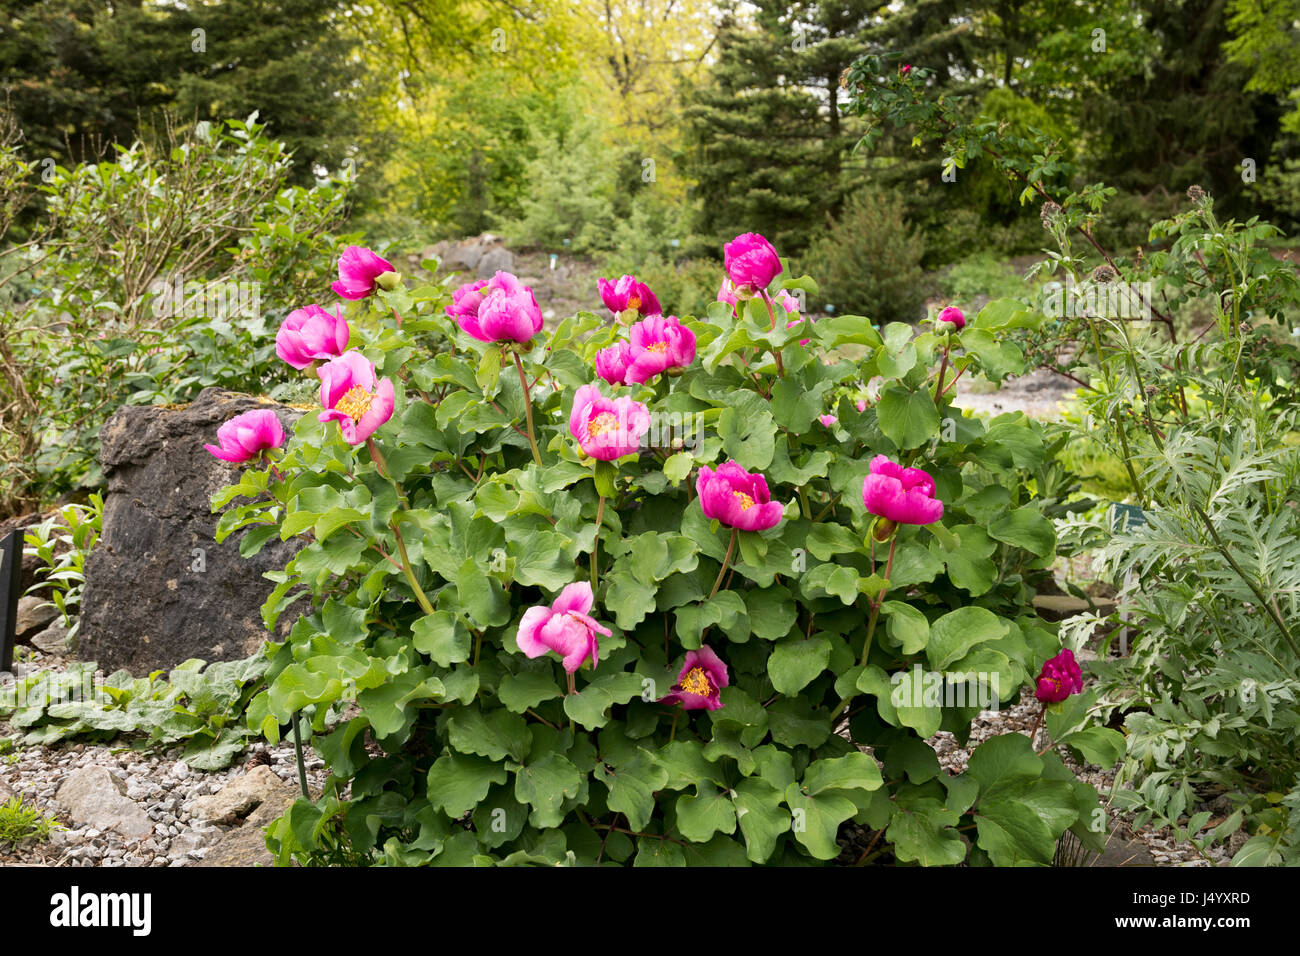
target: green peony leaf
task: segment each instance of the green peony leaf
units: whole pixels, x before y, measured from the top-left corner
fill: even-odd
[[[906,450],[918,447],[937,435],[940,424],[940,415],[932,395],[926,390],[909,391],[901,385],[892,384],[883,388],[877,408],[877,418],[881,431],[901,449]]]
[[[808,639],[797,636],[788,637],[775,644],[768,659],[767,670],[775,690],[779,693],[789,696],[796,695],[827,668],[832,644],[825,636],[815,635]]]
[[[427,797],[431,805],[440,808],[452,819],[458,819],[476,807],[487,795],[492,785],[505,783],[507,775],[503,766],[486,758],[456,754],[446,754],[435,761],[428,772]]]
[[[931,668],[941,671],[962,658],[977,644],[998,640],[1009,633],[1011,624],[986,609],[975,606],[966,606],[946,614],[931,623],[926,653]]]
[[[529,751],[532,741],[532,734],[523,718],[504,710],[492,710],[484,713],[476,706],[457,709],[447,722],[449,744],[459,752],[484,756],[497,761],[503,760],[508,756],[517,761],[522,761]]]

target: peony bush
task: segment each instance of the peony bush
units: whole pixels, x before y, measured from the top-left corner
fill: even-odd
[[[261,612],[269,625],[302,596],[311,600],[283,644],[268,644],[268,688],[249,707],[249,725],[275,742],[286,724],[330,769],[325,794],[300,799],[268,833],[281,862],[411,865],[564,865],[1049,864],[1065,831],[1099,850],[1107,822],[1094,791],[1022,733],[984,740],[961,775],[944,772],[926,739],[943,729],[964,741],[979,710],[1019,701],[1023,686],[1059,712],[1079,688],[1062,678],[1060,640],[1029,604],[1057,553],[1052,516],[1066,494],[1041,425],[1016,412],[984,421],[951,408],[956,379],[977,372],[995,379],[1024,367],[1008,331],[1042,321],[1015,302],[996,300],[971,319],[951,308],[920,329],[848,315],[811,321],[798,307],[817,287],[810,277],[793,278],[767,239],[746,233],[727,245],[719,301],[702,317],[660,315],[656,295],[631,275],[599,284],[609,315],[578,313],[547,332],[531,289],[507,273],[449,291],[445,284],[407,288],[390,264],[367,249],[345,251],[335,290],[353,303],[340,329],[336,304],[294,312],[278,340],[282,358],[319,383],[320,408],[302,417],[282,445],[254,422],[224,430],[216,450],[246,462],[240,481],[214,497],[222,538],[238,532],[245,555],[274,537],[304,540]],[[1086,758],[1114,752],[1115,732],[1061,720],[1058,738]]]

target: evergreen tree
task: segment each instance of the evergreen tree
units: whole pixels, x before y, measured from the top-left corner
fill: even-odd
[[[694,193],[698,201],[697,233],[710,249],[744,231],[764,233],[785,256],[801,253],[828,214],[837,215],[845,195],[860,181],[860,172],[847,157],[858,136],[858,127],[843,116],[844,93],[839,80],[851,62],[865,50],[861,36],[878,4],[861,0],[821,3],[757,0],[752,18],[741,18],[735,3],[728,9],[720,27],[718,60],[707,83],[687,95],[688,148],[682,162],[696,183]]]
[[[234,0],[189,5],[95,0],[46,0],[40,4],[5,0],[0,21],[0,68],[4,93],[25,134],[24,153],[77,161],[95,154],[108,142],[130,143],[140,122],[157,122],[166,108],[183,122],[245,117],[256,110],[271,134],[296,152],[294,175],[300,182],[311,178],[313,164],[337,169],[357,128],[355,96],[361,68],[350,55],[356,37],[345,21],[346,6],[335,0]]]

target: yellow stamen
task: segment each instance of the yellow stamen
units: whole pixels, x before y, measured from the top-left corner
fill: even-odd
[[[608,432],[615,431],[618,429],[618,422],[616,416],[610,412],[602,412],[594,417],[590,422],[588,426],[589,433],[593,437],[598,437]]]
[[[689,671],[679,684],[684,692],[703,696],[709,696],[713,688],[703,668],[695,667]]]
[[[753,498],[747,494],[737,491],[733,491],[733,494],[740,499],[742,512],[756,505]]]
[[[668,344],[664,342],[658,342],[647,347],[647,351],[659,354],[665,354],[668,348]]]
[[[627,310],[638,310],[641,304],[641,299],[637,296],[631,296],[628,301],[627,306]]]
[[[366,414],[374,400],[375,396],[368,392],[362,386],[353,386],[336,402],[335,409],[342,412],[354,421],[359,421]]]

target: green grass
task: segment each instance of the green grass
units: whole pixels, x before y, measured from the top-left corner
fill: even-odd
[[[13,796],[10,800],[0,805],[0,845],[15,845],[24,839],[33,838],[43,841],[49,838],[50,831],[58,826],[55,819],[32,806],[27,805],[20,796]]]

